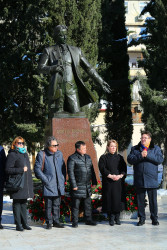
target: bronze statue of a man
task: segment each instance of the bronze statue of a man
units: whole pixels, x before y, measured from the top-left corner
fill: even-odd
[[[96,71],[89,63],[83,55],[80,48],[72,46],[66,44],[67,31],[67,27],[63,25],[59,25],[55,27],[54,32],[56,44],[52,46],[45,48],[41,56],[39,64],[39,72],[42,73],[51,75],[51,80],[49,90],[49,110],[55,113],[68,112],[73,114],[80,112],[80,107],[96,101],[92,93],[86,87],[80,76],[79,67],[81,66],[94,81],[101,85],[105,92],[110,92],[110,88],[108,84],[102,79]]]

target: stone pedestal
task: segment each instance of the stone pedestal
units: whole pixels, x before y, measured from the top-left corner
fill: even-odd
[[[78,141],[83,141],[86,143],[87,149],[87,154],[91,157],[96,175],[97,180],[100,180],[98,166],[97,157],[95,149],[92,140],[91,135],[90,124],[87,118],[53,118],[49,120],[49,122],[48,127],[46,133],[47,135],[51,135],[55,136],[58,141],[59,145],[59,150],[61,150],[63,154],[65,162],[66,163],[69,156],[75,152],[75,143]]]

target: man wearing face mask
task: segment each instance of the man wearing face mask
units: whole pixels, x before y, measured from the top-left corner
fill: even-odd
[[[151,137],[151,133],[147,131],[143,131],[141,134],[141,140],[138,145],[132,147],[131,151],[127,159],[129,164],[133,165],[134,169],[134,185],[136,186],[137,190],[138,213],[139,221],[136,226],[141,226],[145,224],[146,215],[145,214],[145,197],[146,191],[148,195],[150,212],[151,216],[150,217],[152,221],[152,225],[159,226],[158,217],[157,195],[158,181],[158,165],[163,162],[163,156],[160,148],[152,142]]]
[[[95,101],[95,98],[91,92],[86,87],[80,76],[79,67],[81,66],[92,79],[96,82],[101,85],[104,91],[110,93],[110,88],[108,84],[102,79],[96,71],[89,63],[83,55],[80,48],[72,46],[66,44],[67,27],[63,25],[59,25],[54,28],[54,33],[56,44],[47,48],[45,48],[40,59],[39,66],[39,72],[45,74],[51,75],[51,80],[49,90],[49,109],[51,113],[57,113],[68,112],[73,114],[80,112],[80,107],[86,105]]]

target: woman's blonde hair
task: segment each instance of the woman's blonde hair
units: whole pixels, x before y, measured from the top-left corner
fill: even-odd
[[[17,136],[19,137],[16,137],[13,141],[11,145],[11,149],[15,149],[15,147],[16,143],[20,140],[23,140],[21,141],[25,143],[25,141],[21,136]]]
[[[108,140],[105,153],[108,153],[109,152],[108,147],[109,147],[111,143],[115,143],[116,145],[116,151],[118,154],[118,142],[116,140],[112,139],[110,140]]]

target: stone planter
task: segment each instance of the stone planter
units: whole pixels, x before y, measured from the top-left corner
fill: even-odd
[[[120,219],[137,219],[138,213],[137,211],[132,212],[126,211],[122,211],[120,214]]]

